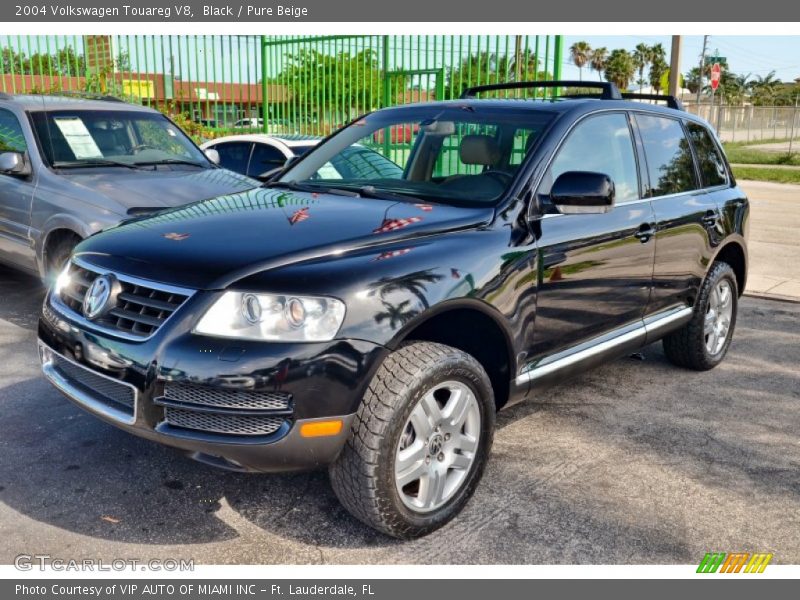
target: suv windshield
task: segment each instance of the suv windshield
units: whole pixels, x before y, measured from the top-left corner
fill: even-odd
[[[382,111],[369,115],[347,127],[308,153],[304,159],[281,176],[277,185],[295,184],[306,188],[351,190],[365,196],[398,195],[456,205],[490,205],[500,199],[513,181],[524,159],[553,117],[551,111],[517,107],[487,107],[454,104],[450,106],[420,106]]]
[[[58,110],[54,111],[40,111],[31,113],[33,122],[45,161],[51,166],[61,168],[119,165],[134,167],[139,165],[184,164],[208,168],[212,166],[204,155],[180,129],[160,114],[134,111],[94,110]]]

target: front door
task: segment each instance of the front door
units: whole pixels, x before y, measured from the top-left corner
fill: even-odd
[[[0,260],[28,269],[35,269],[35,254],[29,238],[30,216],[34,189],[33,178],[29,176],[23,177],[0,173]],[[0,152],[13,152],[26,153],[28,149],[23,131],[17,118],[11,111],[0,109]]]
[[[555,357],[568,355],[593,338],[622,335],[628,331],[640,337],[643,314],[651,292],[655,245],[653,240],[655,220],[650,201],[642,197],[638,164],[628,115],[621,111],[592,115],[579,122],[564,141],[544,177],[537,193],[541,207],[547,207],[551,185],[559,175],[569,171],[591,171],[608,175],[615,184],[615,207],[606,214],[558,214],[554,208],[541,210],[545,213],[533,223],[538,242],[538,286],[533,340],[528,349],[525,369],[529,374],[553,361]]]

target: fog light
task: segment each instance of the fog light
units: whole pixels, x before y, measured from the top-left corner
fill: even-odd
[[[303,423],[300,428],[300,435],[307,438],[316,437],[321,437],[338,435],[343,430],[343,421],[339,419],[335,420],[318,421]]]

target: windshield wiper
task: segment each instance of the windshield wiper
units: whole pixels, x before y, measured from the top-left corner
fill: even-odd
[[[94,158],[92,159],[85,159],[73,161],[56,161],[52,164],[54,168],[87,168],[107,166],[115,166],[127,168],[129,169],[140,170],[140,166],[138,164],[116,161],[109,159]]]
[[[420,198],[410,195],[392,192],[390,191],[380,190],[371,185],[359,187],[358,189],[359,195],[368,198],[390,200],[402,202],[423,202]]]
[[[187,165],[206,168],[204,167],[208,166],[202,163],[185,159],[178,159],[171,158],[167,159],[146,161],[137,161],[132,164],[142,166],[173,165]]]
[[[354,197],[359,197],[360,194],[356,191],[342,188],[332,187],[324,185],[316,185],[304,183],[299,183],[296,181],[279,181],[270,183],[264,187],[275,188],[280,188],[309,193],[326,193],[343,196]]]

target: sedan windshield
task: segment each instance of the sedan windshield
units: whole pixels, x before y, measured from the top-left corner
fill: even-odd
[[[132,168],[156,165],[179,165],[211,168],[211,164],[205,156],[181,130],[160,114],[134,111],[94,110],[59,110],[33,112],[32,117],[44,159],[50,166],[58,168],[110,166],[120,166]]]
[[[454,104],[444,108],[434,105],[392,109],[374,113],[350,125],[308,153],[306,157],[282,175],[276,185],[293,185],[320,190],[337,188],[353,191],[364,197],[405,197],[457,205],[486,205],[496,203],[511,185],[524,159],[551,120],[554,113],[532,107],[497,107],[463,106]]]

